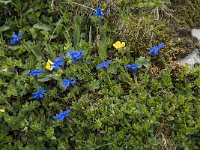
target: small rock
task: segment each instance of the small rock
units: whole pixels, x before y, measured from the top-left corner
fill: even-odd
[[[193,68],[195,64],[200,64],[200,51],[197,49],[195,50],[190,54],[184,58],[180,60],[180,63],[183,64],[189,64],[191,69],[192,68]]]
[[[191,33],[194,38],[195,36],[198,40],[199,42],[200,40],[200,29],[192,29]]]
[[[197,38],[198,40],[198,44],[197,44],[194,46],[198,49],[196,49],[190,54],[184,58],[180,60],[180,63],[183,64],[189,64],[191,69],[192,68],[193,68],[195,64],[200,64],[200,29],[192,29],[191,33],[193,37]]]

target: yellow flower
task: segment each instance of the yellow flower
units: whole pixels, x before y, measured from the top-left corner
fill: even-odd
[[[64,47],[64,50],[67,50],[67,47]]]
[[[2,71],[7,72],[7,68],[3,69],[2,70]]]
[[[5,109],[0,109],[0,112],[3,112],[1,113],[5,112]]]
[[[47,63],[46,64],[46,69],[51,71],[52,69],[53,71],[53,67],[51,65],[54,63],[52,61],[48,59]]]
[[[113,46],[114,47],[117,49],[121,49],[121,48],[125,47],[125,42],[122,42],[118,41],[114,43]]]

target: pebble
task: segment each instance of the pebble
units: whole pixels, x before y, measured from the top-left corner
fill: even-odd
[[[181,64],[186,65],[184,64],[189,64],[190,68],[193,68],[195,64],[200,64],[200,49],[198,46],[193,52],[184,58],[179,60]],[[200,29],[192,29],[191,33],[193,37],[197,38],[200,44]]]

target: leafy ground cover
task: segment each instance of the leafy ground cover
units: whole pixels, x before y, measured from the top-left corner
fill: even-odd
[[[192,69],[179,65],[177,60],[188,53],[188,49],[192,50],[196,41],[184,34],[190,28],[199,25],[199,15],[195,8],[199,8],[200,0],[193,2],[192,0],[176,1],[162,0],[164,1],[152,0],[148,1],[112,0],[105,2],[89,0],[71,1],[73,0],[60,1],[13,0],[11,1],[0,1],[0,97],[0,147],[5,150],[12,149],[103,149],[200,149],[200,127],[200,70],[198,65]],[[188,14],[182,21],[183,15],[181,11],[185,7],[189,8],[183,13]]]

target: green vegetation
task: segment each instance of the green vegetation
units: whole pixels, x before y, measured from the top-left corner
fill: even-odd
[[[185,42],[185,36],[179,37],[179,28],[186,30],[192,27],[198,27],[200,20],[199,10],[200,0],[161,0],[110,0],[106,2],[100,2],[92,0],[85,1],[61,0],[45,0],[41,1],[31,0],[6,0],[0,2],[0,126],[0,146],[2,150],[55,149],[63,150],[68,149],[92,150],[145,149],[159,150],[166,149],[170,150],[177,149],[200,149],[200,67],[198,66],[190,70],[187,66],[183,67],[174,61],[187,53],[188,45],[191,51],[195,42],[192,38]],[[46,69],[48,59],[52,61],[63,56],[67,56],[62,60],[66,64],[55,71]],[[163,41],[167,45],[160,50],[162,57],[147,54],[148,50]],[[70,50],[85,50],[83,58],[76,62],[67,55]],[[49,91],[44,94],[44,99],[33,99],[32,93],[37,92],[40,87]],[[69,108],[71,114],[62,121],[55,120],[55,116]],[[14,45],[9,44],[13,33],[17,34],[22,31],[22,38]],[[62,78],[70,79],[74,77],[77,80],[67,88],[62,86]],[[125,65],[134,63],[142,64],[136,72],[131,72]],[[102,19],[92,14],[98,6],[102,7],[104,15]],[[112,60],[107,68],[97,69],[97,65],[106,60]],[[117,41],[124,41],[126,46],[116,50],[112,45]],[[29,72],[40,68],[45,73],[34,77]]]

